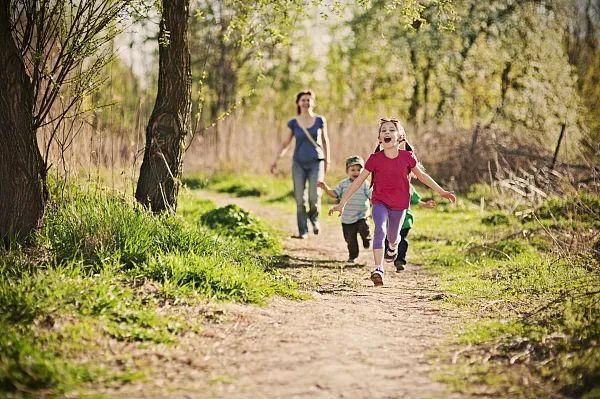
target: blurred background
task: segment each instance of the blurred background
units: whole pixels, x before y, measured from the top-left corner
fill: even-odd
[[[379,116],[397,116],[402,121],[421,161],[434,177],[452,188],[463,191],[476,182],[506,185],[527,195],[549,188],[560,178],[573,185],[597,188],[600,140],[600,0],[504,1],[482,2],[476,0],[420,2],[374,1],[353,3],[313,4],[282,8],[265,4],[257,8],[243,1],[191,1],[190,31],[193,84],[193,136],[188,140],[184,173],[245,172],[265,174],[286,130],[286,122],[295,115],[295,93],[309,87],[317,96],[316,112],[328,119],[334,173],[342,174],[344,158],[355,153],[367,157],[375,145]],[[133,190],[143,153],[145,131],[156,96],[158,65],[158,12],[148,17],[130,21],[110,44],[116,56],[103,68],[104,82],[83,107],[93,110],[60,127],[51,151],[52,172],[61,176],[101,174],[109,183]],[[290,173],[285,160],[280,162],[281,174]],[[46,126],[46,140],[53,126]]]

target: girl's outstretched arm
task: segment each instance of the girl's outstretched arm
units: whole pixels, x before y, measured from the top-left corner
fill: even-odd
[[[287,151],[292,140],[294,136],[293,130],[289,129],[289,133],[285,136],[283,141],[270,167],[270,169],[271,173],[275,173],[276,168],[277,166],[277,162]]]
[[[455,195],[451,192],[445,190],[435,182],[435,180],[431,177],[422,169],[420,165],[418,165],[412,169],[413,174],[423,183],[438,193],[442,197],[448,199],[450,202],[455,203],[456,199]]]
[[[349,187],[347,192],[341,197],[340,203],[333,207],[329,211],[329,215],[331,215],[335,212],[339,212],[340,216],[343,211],[346,204],[349,200],[354,194],[361,186],[371,172],[365,169],[363,169],[361,173],[353,182]]]

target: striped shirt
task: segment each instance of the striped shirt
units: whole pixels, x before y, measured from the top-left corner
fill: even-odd
[[[360,219],[365,219],[367,216],[369,208],[369,200],[371,197],[372,191],[366,181],[362,185],[347,203],[341,217],[341,222],[344,224],[349,224],[354,223]],[[349,177],[339,183],[333,190],[339,200],[346,193],[353,181]]]

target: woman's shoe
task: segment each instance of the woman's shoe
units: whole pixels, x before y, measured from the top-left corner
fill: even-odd
[[[313,233],[316,235],[318,235],[320,231],[320,223],[318,222],[313,222]]]

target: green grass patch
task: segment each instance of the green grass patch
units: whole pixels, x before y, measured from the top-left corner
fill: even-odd
[[[292,184],[291,178],[240,174],[235,175],[231,174],[218,173],[209,176],[197,174],[190,176],[186,176],[183,180],[184,185],[191,189],[204,189],[223,193],[227,193],[239,197],[258,197],[269,202],[285,202],[293,199],[290,189]]]
[[[598,208],[584,215],[584,210],[596,205],[597,198],[584,194],[568,200],[552,199],[540,205],[535,212],[537,218],[520,224],[510,223],[511,216],[498,212],[483,214],[477,205],[464,204],[451,212],[439,210],[418,210],[412,243],[418,262],[428,266],[439,276],[442,289],[450,294],[445,301],[470,311],[475,319],[464,326],[455,343],[457,347],[456,363],[439,377],[460,391],[470,394],[504,394],[511,391],[511,397],[533,397],[554,392],[569,396],[582,397],[597,392],[600,379],[600,272],[600,266],[591,254],[594,234],[588,232],[595,228],[594,215]],[[563,241],[563,237],[570,237],[572,251]]]
[[[200,300],[241,302],[263,304],[272,294],[299,298],[295,284],[274,270],[273,265],[281,247],[275,236],[253,215],[237,207],[233,213],[226,211],[226,216],[240,219],[235,223],[218,215],[221,211],[209,201],[184,200],[180,209],[181,215],[153,215],[137,205],[134,200],[121,194],[95,187],[85,189],[68,188],[63,199],[48,205],[44,228],[38,234],[32,247],[11,249],[0,253],[0,337],[0,395],[18,397],[32,395],[62,395],[89,381],[124,383],[143,377],[143,370],[136,367],[116,368],[103,364],[106,341],[113,340],[145,345],[172,344],[182,332],[199,330],[199,320],[184,320],[175,312],[161,310],[162,305],[192,304]],[[205,214],[213,215],[212,222],[200,223]],[[93,358],[94,362],[82,359]]]

